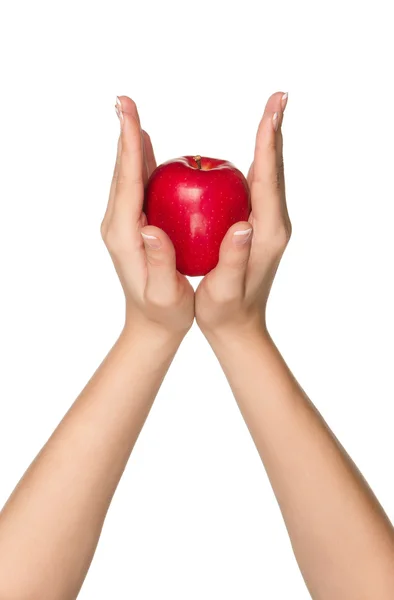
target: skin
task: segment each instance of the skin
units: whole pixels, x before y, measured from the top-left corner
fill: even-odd
[[[238,224],[231,228],[222,244],[219,264],[202,282],[196,293],[196,319],[222,366],[265,467],[283,515],[297,561],[312,598],[318,600],[387,600],[394,598],[394,535],[393,528],[382,508],[360,473],[293,376],[271,338],[266,325],[266,305],[276,271],[291,234],[291,226],[286,205],[282,149],[281,127],[286,100],[282,94],[275,94],[269,101],[257,132],[254,160],[247,176],[251,191],[252,213],[248,223]],[[253,234],[244,245],[234,244],[233,231],[241,227],[253,227]]]
[[[0,515],[0,598],[6,600],[68,600],[76,598],[93,557],[109,505],[132,450],[165,374],[181,341],[194,320],[194,292],[187,280],[175,270],[175,252],[164,232],[144,225],[146,221],[141,211],[147,178],[156,165],[149,136],[141,130],[136,106],[129,98],[123,98],[122,127],[115,170],[106,213],[101,227],[102,235],[111,255],[125,294],[126,315],[124,328],[114,346],[18,484]],[[157,235],[161,243],[160,249],[145,248],[141,231],[147,235]]]
[[[125,293],[126,317],[119,339],[18,484],[0,515],[0,598],[16,600],[70,600],[76,598],[88,570],[111,499],[164,376],[194,316],[221,363],[264,464],[280,505],[299,566],[314,600],[391,600],[394,596],[394,530],[369,487],[290,372],[267,331],[265,310],[272,282],[292,231],[285,201],[281,127],[286,100],[280,92],[270,98],[257,132],[254,160],[248,175],[253,210],[249,220],[232,226],[222,242],[218,266],[204,278],[195,295],[187,280],[176,271],[174,247],[162,230],[147,225],[142,210],[145,182],[156,165],[149,137],[141,128],[135,103],[123,96],[117,109],[121,124],[117,161],[102,233]]]

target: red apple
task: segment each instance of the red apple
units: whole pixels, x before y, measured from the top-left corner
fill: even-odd
[[[204,275],[217,265],[220,245],[229,227],[239,221],[247,221],[250,213],[250,194],[248,184],[243,174],[229,161],[198,156],[184,156],[166,162],[157,167],[151,175],[146,188],[144,209],[149,223],[164,230],[173,242],[175,248],[177,269],[183,274],[193,276]]]

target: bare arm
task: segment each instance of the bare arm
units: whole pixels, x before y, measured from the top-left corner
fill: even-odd
[[[126,324],[117,342],[20,481],[0,515],[0,598],[18,600],[71,600],[76,598],[92,559],[109,505],[131,452],[164,376],[183,337],[193,320],[193,292],[187,281],[176,272],[173,248],[164,232],[145,225],[142,213],[143,181],[154,166],[153,152],[147,136],[142,137],[136,108],[132,101],[124,97],[121,102],[124,110],[117,162],[107,212],[102,225],[103,236],[111,253],[126,296]],[[144,233],[155,236],[161,243],[160,248],[144,247],[141,229]]]
[[[125,331],[30,467],[16,488],[2,512],[0,520],[0,598],[67,599],[76,598],[92,559],[109,505],[133,447],[149,411],[158,389],[179,342],[170,338],[155,342],[153,332],[148,332],[147,338]]]
[[[211,342],[222,365],[266,469],[281,509],[298,563],[312,597],[320,600],[387,600],[394,598],[394,537],[392,527],[376,498],[355,466],[306,395],[295,380],[275,346],[267,335],[261,334],[249,338],[227,337]]]
[[[292,375],[270,337],[265,324],[265,308],[273,278],[290,235],[291,229],[286,207],[282,163],[282,142],[281,125],[286,98],[277,93],[269,101],[257,134],[255,156],[249,175],[252,197],[252,216],[249,223],[241,223],[232,228],[223,243],[218,267],[206,277],[197,293],[196,304],[197,320],[221,363],[266,469],[281,509],[298,563],[312,597],[317,600],[389,600],[394,597],[394,531],[378,501],[353,463]],[[235,245],[232,238],[233,229],[246,229],[253,226],[253,238],[241,245]]]

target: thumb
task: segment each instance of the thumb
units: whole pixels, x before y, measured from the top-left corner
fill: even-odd
[[[168,293],[173,291],[172,286],[177,281],[176,274],[176,268],[175,249],[168,235],[162,230],[153,226],[145,226],[140,231],[144,244],[146,256],[148,278],[146,290],[152,300],[157,301],[166,297]]]
[[[221,244],[218,264],[215,270],[215,277],[219,278],[226,287],[233,286],[233,292],[236,292],[238,287],[243,286],[250,253],[253,230],[249,222],[238,222],[231,227],[226,234]]]

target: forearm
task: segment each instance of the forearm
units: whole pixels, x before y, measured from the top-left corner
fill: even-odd
[[[392,527],[375,497],[356,468],[294,378],[268,335],[252,336],[248,339],[238,336],[225,340],[210,340],[222,365],[267,471],[287,526],[297,560],[313,597],[322,600],[350,600],[371,599],[388,600],[394,596],[394,540]]]
[[[76,597],[91,562],[109,505],[133,447],[150,409],[155,396],[180,341],[162,339],[147,333],[144,337],[124,332],[21,480],[2,512],[0,519],[0,594],[10,593],[17,598],[67,600]]]

